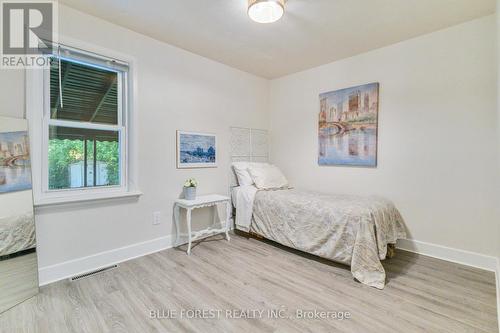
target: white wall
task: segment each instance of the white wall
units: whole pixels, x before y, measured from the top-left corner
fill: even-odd
[[[496,161],[497,148],[496,127],[496,73],[495,44],[495,16],[489,16],[440,31],[282,78],[271,81],[270,103],[272,143],[271,154],[273,162],[282,168],[294,186],[327,192],[380,194],[392,199],[402,212],[409,230],[409,238],[459,249],[497,256],[499,227],[498,217],[495,213],[499,195],[495,183],[498,172]],[[373,169],[349,167],[319,167],[317,163],[318,140],[317,133],[319,105],[318,94],[324,92],[371,82],[380,82],[379,137],[378,167]]]
[[[500,0],[497,0],[496,13],[496,23],[497,51],[496,55],[497,65],[497,133],[498,139],[497,143],[498,147],[498,170],[497,168],[498,181],[497,186],[500,190]],[[500,280],[500,229],[498,233],[498,241],[497,243],[498,247],[497,252],[498,256],[499,264],[497,275],[498,282]],[[499,314],[500,314],[500,288],[497,295],[499,300],[498,308]],[[496,221],[500,228],[500,218]],[[500,203],[500,198],[497,198],[497,203]],[[500,211],[500,204],[496,206]],[[500,315],[499,316],[499,327],[500,325]]]
[[[137,118],[138,171],[138,188],[145,194],[138,200],[115,200],[97,203],[38,208],[36,214],[39,263],[41,268],[117,248],[169,235],[176,231],[171,222],[173,200],[179,196],[184,180],[190,176],[199,179],[199,193],[227,193],[229,169],[229,126],[267,128],[268,81],[179,49],[60,5],[60,34],[131,56],[136,59],[137,73],[137,107],[134,111]],[[177,129],[216,133],[218,137],[219,153],[219,167],[214,169],[177,170],[175,160],[175,134]],[[2,102],[1,115],[19,117],[24,116],[24,74],[16,69],[0,73],[0,98]],[[157,226],[152,225],[152,211],[161,211],[163,222]]]

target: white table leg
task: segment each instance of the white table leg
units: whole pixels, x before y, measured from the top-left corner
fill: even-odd
[[[188,208],[187,211],[186,216],[188,231],[188,245],[187,254],[190,255],[191,249],[191,238],[192,240],[191,231],[191,208]]]
[[[227,209],[226,216],[226,233],[225,231],[227,241],[230,241],[229,231],[230,229],[230,221],[231,209],[231,205],[230,201],[226,201],[226,211]]]
[[[213,212],[212,227],[216,227],[217,223],[218,206],[216,203],[213,207]]]
[[[179,245],[180,233],[179,221],[180,217],[180,206],[176,204],[174,206],[174,220],[176,228],[176,238],[174,246],[175,247]]]

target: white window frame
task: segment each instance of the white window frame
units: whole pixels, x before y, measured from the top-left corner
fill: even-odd
[[[123,197],[138,196],[143,193],[134,188],[135,183],[131,171],[131,152],[130,137],[132,118],[132,101],[133,86],[131,61],[118,60],[123,64],[127,64],[128,70],[123,71],[93,64],[89,61],[81,61],[83,64],[117,72],[118,96],[122,96],[118,102],[118,120],[117,125],[104,124],[55,119],[50,119],[50,68],[26,70],[26,99],[27,117],[29,121],[33,184],[33,189],[35,206],[47,205]],[[49,177],[48,158],[49,130],[50,125],[74,128],[83,128],[99,130],[118,131],[119,135],[120,163],[120,185],[58,189],[49,189],[48,181]],[[79,48],[60,45],[66,49],[81,53],[85,52],[94,58],[103,61],[116,61],[116,56],[103,56],[104,52],[99,53],[87,47],[84,52]],[[62,60],[76,61],[70,56],[61,56]]]

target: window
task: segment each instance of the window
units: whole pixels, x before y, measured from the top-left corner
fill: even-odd
[[[120,141],[118,131],[110,131],[74,128],[49,125],[48,168],[48,186],[49,190],[85,187],[108,186],[120,186],[120,181],[121,163],[120,158],[119,145]]]
[[[49,75],[50,95],[50,112],[46,112],[49,136],[47,153],[48,167],[48,190],[105,186],[121,186],[122,160],[120,152],[121,132],[125,131],[121,109],[124,97],[120,92],[124,73],[112,69],[97,67],[93,64],[74,61],[70,59],[54,57],[51,63]]]
[[[37,170],[37,159],[40,165],[40,179],[34,174],[35,203],[66,201],[78,201],[78,197],[85,197],[81,200],[92,199],[92,195],[103,197],[110,193],[115,194],[128,192],[127,173],[128,161],[127,140],[128,130],[129,64],[89,52],[61,46],[55,54],[48,55],[51,59],[50,68],[27,74],[28,91],[27,102],[28,116],[32,130],[32,142],[41,142],[40,146],[35,145],[32,153],[33,170]],[[38,106],[43,104],[43,110]]]

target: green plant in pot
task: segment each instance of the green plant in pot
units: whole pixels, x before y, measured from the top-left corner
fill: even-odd
[[[184,198],[187,200],[195,200],[196,196],[196,190],[198,183],[195,178],[191,178],[187,180],[186,180],[184,184]]]

